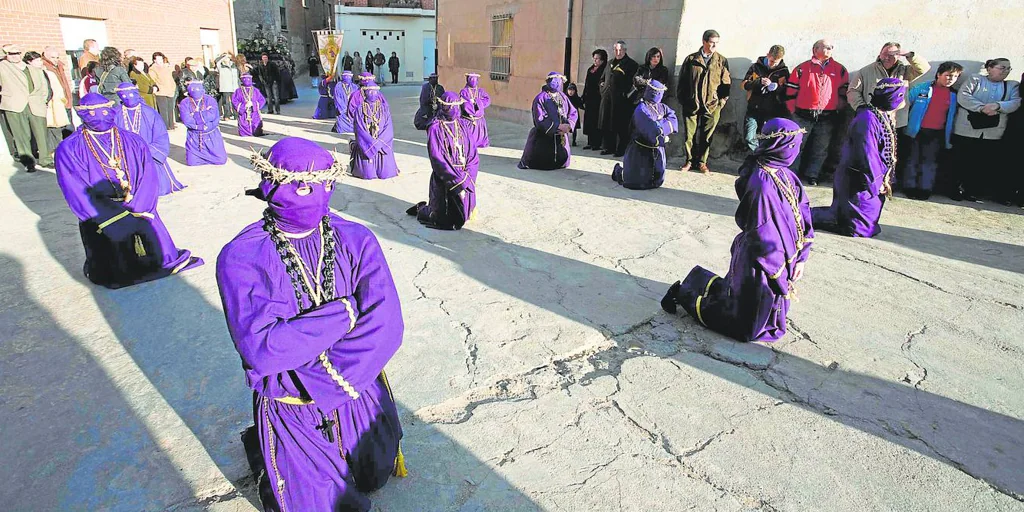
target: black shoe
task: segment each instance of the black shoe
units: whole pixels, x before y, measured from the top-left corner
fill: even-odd
[[[33,173],[37,171],[37,169],[34,164],[33,166],[29,166],[26,168],[26,172],[31,173]]]
[[[807,181],[807,185],[810,186],[816,186],[819,184],[818,179],[814,178],[808,178]]]
[[[624,153],[615,153],[613,157],[620,158],[624,157]]]
[[[965,193],[964,195],[963,193],[963,200],[976,203],[983,204],[983,202],[981,199],[974,195]]]
[[[614,151],[608,150],[602,150],[600,154],[603,155],[610,155],[614,154]]]
[[[426,201],[422,201],[411,207],[406,210],[407,215],[412,216],[416,216],[420,208],[426,205]]]
[[[676,281],[669,289],[661,301],[661,306],[664,311],[671,314],[675,314],[677,310],[677,304],[675,299],[681,286],[681,281]]]
[[[581,149],[585,150],[589,150],[593,149],[590,145],[586,145]]]

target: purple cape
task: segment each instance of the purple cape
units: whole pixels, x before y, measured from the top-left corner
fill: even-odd
[[[543,91],[535,97],[532,107],[534,126],[529,133],[525,148],[521,160],[517,166],[521,169],[551,170],[568,167],[571,158],[570,138],[564,134],[558,133],[558,126],[564,123],[574,127],[579,116],[576,108],[572,106],[567,96],[559,91],[550,91],[546,85]]]
[[[227,154],[218,125],[220,119],[219,108],[216,100],[208,95],[204,95],[201,100],[197,101],[188,96],[179,103],[179,110],[181,122],[187,127],[186,146],[186,164],[190,166],[213,164],[220,165],[227,163]]]
[[[771,171],[762,167],[755,158],[748,158],[735,185],[741,200],[734,219],[741,230],[732,243],[730,268],[724,279],[699,266],[695,267],[684,280],[677,295],[678,302],[703,325],[740,341],[775,341],[784,337],[794,272],[797,264],[807,260],[813,239],[809,201],[797,176],[786,167]],[[799,235],[796,219],[784,189],[794,194],[802,218],[804,243],[798,248]]]
[[[110,149],[115,131],[120,133],[124,151],[120,158],[127,175],[131,196],[126,200],[114,171],[101,165],[87,146],[83,127],[59,144],[55,154],[58,184],[70,208],[78,219],[86,256],[84,270],[87,277],[94,283],[111,288],[118,288],[161,278],[203,264],[201,259],[191,257],[190,251],[177,249],[157,211],[158,185],[156,163],[145,140],[134,134],[115,128],[110,133],[98,135],[98,146]]]
[[[336,129],[337,133],[354,133],[354,121],[348,109],[348,106],[353,93],[357,92],[359,88],[356,84],[350,82],[340,81],[335,85],[333,94],[336,109],[338,113],[336,124]]]
[[[263,135],[263,124],[260,112],[266,104],[266,100],[259,89],[254,86],[248,86],[242,85],[232,94],[231,101],[232,105],[238,116],[238,135],[243,137],[250,136],[259,136]]]
[[[167,162],[170,147],[169,136],[162,118],[156,110],[144,103],[140,103],[137,107],[131,108],[122,104],[119,112],[115,117],[115,123],[120,128],[140,136],[148,143],[151,154],[155,162],[155,173],[157,180],[159,195],[166,195],[186,188],[177,179]]]
[[[399,299],[386,259],[373,233],[363,226],[330,214],[337,249],[335,299],[315,308],[304,293],[300,309],[289,274],[261,220],[249,226],[224,247],[218,259],[216,272],[229,332],[240,355],[248,384],[255,392],[255,417],[272,496],[279,507],[267,510],[369,510],[371,504],[363,493],[381,488],[395,470],[401,431],[397,410],[383,374],[384,367],[401,345],[404,327]],[[307,268],[317,268],[321,244],[319,231],[314,230],[308,237],[289,239]],[[282,402],[286,397],[313,402],[302,405]]]
[[[350,169],[353,176],[364,179],[387,179],[397,176],[399,172],[392,147],[394,138],[393,124],[388,104],[383,95],[378,94],[376,101],[380,103],[380,110],[376,138],[371,133],[371,115],[369,111],[372,103],[365,100],[364,93],[353,95],[348,107],[349,114],[354,120],[354,130],[355,138],[350,146],[351,158]]]
[[[472,123],[462,117],[447,121],[439,117],[428,127],[428,155],[431,163],[432,171],[429,187],[429,203],[418,210],[417,219],[426,226],[441,229],[460,229],[470,218],[476,206],[476,184],[479,166],[479,155],[473,138]],[[459,144],[455,144],[454,137],[449,133],[458,135]],[[459,197],[460,192],[464,192],[463,197]]]
[[[437,109],[437,104],[436,100],[446,91],[441,84],[431,85],[428,81],[421,86],[421,91],[419,97],[419,107],[414,116],[414,126],[419,130],[426,130],[435,116]]]
[[[886,196],[881,192],[888,169],[882,157],[882,151],[885,144],[886,128],[869,107],[861,107],[851,123],[834,176],[833,201],[831,207],[817,207],[813,209],[814,223],[820,229],[856,237],[872,237],[881,232],[879,221]]]
[[[678,122],[675,112],[665,104],[643,101],[636,107],[631,123],[633,139],[627,148],[621,167],[617,163],[612,177],[626,188],[635,189],[648,189],[660,187],[663,183],[666,163],[665,146],[668,136],[678,131]]]
[[[462,115],[469,121],[474,140],[476,140],[477,147],[490,147],[487,123],[485,116],[485,109],[490,106],[491,100],[487,92],[483,88],[466,86],[460,91],[460,96],[464,101],[462,108]]]
[[[321,79],[318,85],[319,99],[313,115],[313,119],[333,119],[337,117],[337,112],[333,95],[334,91],[334,82],[326,79]]]

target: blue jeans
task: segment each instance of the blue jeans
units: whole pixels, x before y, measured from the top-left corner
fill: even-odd
[[[940,153],[945,149],[945,131],[921,128],[916,138],[912,139],[911,149],[905,170],[903,184],[904,189],[915,189],[930,193],[933,191],[938,170]]]
[[[746,116],[744,120],[745,135],[743,136],[748,147],[751,151],[755,151],[758,147],[759,143],[757,139],[760,124],[754,117]]]
[[[808,119],[799,115],[794,116],[794,120],[799,126],[807,131],[802,140],[800,155],[795,161],[791,169],[800,170],[799,174],[804,178],[817,180],[821,172],[822,167],[827,157],[829,148],[839,114],[835,112],[830,115],[822,116],[815,119]]]

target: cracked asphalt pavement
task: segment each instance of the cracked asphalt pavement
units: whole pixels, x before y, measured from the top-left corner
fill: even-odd
[[[402,413],[409,478],[394,480],[371,497],[376,511],[658,510],[789,511],[807,510],[1022,511],[1024,502],[1024,212],[995,205],[895,199],[885,206],[882,235],[869,241],[819,234],[783,340],[773,345],[736,343],[658,307],[664,290],[697,263],[724,274],[735,233],[733,175],[671,172],[664,188],[652,191],[623,190],[608,177],[615,161],[578,150],[568,170],[545,172],[516,169],[528,127],[490,120],[492,147],[482,150],[477,217],[460,232],[429,231],[403,210],[426,197],[429,173],[424,134],[412,128],[418,86],[384,87],[391,104],[401,176],[384,182],[343,181],[331,205],[344,216],[367,224],[381,241],[403,301],[406,340],[387,369]],[[25,173],[0,161],[0,209],[6,225],[0,255],[0,362],[1,500],[9,510],[254,510],[257,502],[238,434],[251,422],[251,395],[226,330],[214,277],[214,263],[221,246],[260,215],[262,204],[242,193],[256,183],[245,156],[285,135],[304,136],[347,153],[347,146],[326,121],[310,120],[316,91],[304,90],[301,98],[267,120],[268,138],[241,139],[222,126],[231,160],[226,166],[187,168],[182,163],[184,130],[171,132],[173,169],[189,189],[161,200],[159,211],[179,246],[205,258],[207,265],[176,277],[113,292],[89,285],[82,274],[83,253],[75,220],[64,203],[51,172]],[[828,187],[808,188],[813,205],[830,201]],[[735,169],[739,163],[722,159],[712,169]]]

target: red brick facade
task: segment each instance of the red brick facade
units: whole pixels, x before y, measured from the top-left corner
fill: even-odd
[[[145,0],[105,0],[101,2],[76,0],[0,0],[0,44],[16,43],[25,51],[33,50],[41,52],[45,46],[54,45],[64,48],[59,17],[64,16],[104,20],[109,44],[121,50],[131,48],[136,50],[136,54],[148,59],[155,50],[165,53],[172,63],[181,61],[187,56],[201,57],[200,28],[218,30],[221,51],[233,51],[233,22],[229,8],[229,0],[178,0],[162,4]]]

